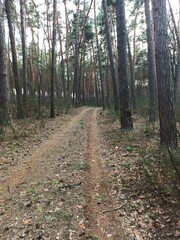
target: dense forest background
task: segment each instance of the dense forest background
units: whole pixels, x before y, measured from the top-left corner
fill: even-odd
[[[76,108],[83,105],[98,106],[111,109],[116,112],[120,112],[121,129],[133,129],[132,114],[137,113],[147,117],[148,121],[153,124],[159,117],[160,125],[160,138],[162,143],[173,145],[177,145],[177,134],[176,123],[180,117],[180,93],[180,63],[179,14],[176,8],[172,9],[170,1],[154,1],[142,0],[126,1],[118,0],[98,1],[94,0],[60,1],[56,0],[52,1],[26,1],[22,0],[16,1],[5,0],[4,2],[0,1],[0,14],[1,18],[0,33],[1,54],[0,65],[0,120],[2,128],[15,117],[20,119],[34,117],[41,118],[50,114],[51,118],[69,110],[72,106]]]

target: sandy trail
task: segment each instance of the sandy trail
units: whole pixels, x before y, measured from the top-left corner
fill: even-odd
[[[7,223],[12,218],[11,214],[11,210],[16,211],[20,219],[24,217],[24,209],[21,214],[17,208],[10,200],[13,195],[18,196],[22,191],[24,192],[33,184],[37,184],[39,181],[46,182],[48,177],[53,179],[56,175],[63,176],[64,181],[71,181],[65,186],[74,186],[70,191],[75,191],[76,186],[73,181],[82,183],[79,188],[81,198],[81,202],[85,202],[81,215],[77,219],[81,218],[84,219],[84,233],[81,232],[82,225],[77,223],[75,215],[73,225],[78,230],[74,230],[74,237],[64,237],[63,240],[70,239],[76,240],[83,239],[121,240],[125,240],[121,230],[121,225],[117,222],[113,212],[103,212],[114,207],[109,193],[110,186],[108,184],[107,174],[108,170],[104,161],[100,149],[103,145],[100,137],[97,119],[100,109],[98,108],[85,108],[77,115],[72,117],[71,120],[61,127],[46,140],[41,143],[37,149],[32,149],[29,155],[24,156],[15,166],[9,166],[7,170],[3,172],[3,181],[0,186],[0,204],[9,206],[5,214]],[[72,193],[66,201],[65,210],[71,209],[74,214],[78,214],[78,204],[80,204],[76,195]],[[90,167],[90,171],[80,171],[81,164],[87,161]],[[56,239],[49,233],[50,239]],[[58,198],[53,200],[59,204]],[[19,230],[14,228],[14,230],[19,234]],[[39,202],[45,201],[43,197]],[[61,166],[60,170],[56,166]],[[66,192],[64,191],[63,200]],[[32,211],[33,215],[37,213]],[[49,186],[47,184],[46,191]],[[35,230],[34,235],[38,231]],[[23,228],[20,225],[19,229]],[[45,211],[49,210],[45,208]]]
[[[111,207],[111,201],[109,193],[108,194],[109,189],[108,182],[106,176],[107,169],[105,169],[105,165],[103,161],[103,157],[100,154],[100,141],[98,133],[99,131],[97,121],[97,117],[98,109],[93,111],[90,117],[89,128],[88,149],[87,154],[87,158],[89,162],[90,166],[90,171],[87,182],[88,186],[86,190],[87,194],[87,204],[88,202],[87,213],[89,219],[90,229],[93,236],[103,240],[110,239],[119,239],[117,240],[125,239],[121,231],[120,226],[116,226],[114,214],[110,212],[111,213],[104,213],[107,209]]]
[[[40,146],[29,155],[25,156],[18,164],[14,166],[10,166],[5,173],[5,177],[0,185],[0,203],[9,194],[11,194],[16,191],[19,185],[29,182],[33,180],[34,181],[39,178],[47,173],[45,172],[50,170],[51,161],[49,160],[57,149],[63,148],[63,146],[69,139],[69,133],[71,133],[73,129],[76,129],[78,123],[91,109],[85,109],[76,116],[73,117],[66,127],[63,126],[62,128],[58,129],[56,133],[51,136],[49,140],[44,141]]]

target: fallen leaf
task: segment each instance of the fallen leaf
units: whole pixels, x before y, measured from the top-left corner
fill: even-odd
[[[174,235],[176,237],[180,237],[180,231],[177,230]]]
[[[26,225],[32,225],[33,223],[32,219],[23,219],[23,223]]]

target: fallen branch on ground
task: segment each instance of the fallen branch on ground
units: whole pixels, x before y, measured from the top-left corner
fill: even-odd
[[[125,203],[120,206],[116,208],[111,209],[102,211],[101,214],[107,213],[110,212],[119,210],[126,205],[127,201]]]

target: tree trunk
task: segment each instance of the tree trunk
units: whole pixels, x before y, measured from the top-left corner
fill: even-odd
[[[168,37],[167,26],[167,19],[166,0],[153,0],[153,12],[154,24],[155,49],[156,69],[157,75],[158,97],[159,110],[160,132],[160,139],[162,144],[171,145],[177,146],[177,133],[173,101],[172,85],[172,81],[170,71],[170,62],[168,50],[168,40],[167,35]]]
[[[104,87],[104,83],[102,73],[102,66],[101,61],[100,50],[98,36],[97,24],[96,15],[96,0],[94,0],[94,22],[95,28],[96,40],[97,54],[98,58],[99,72],[100,79],[101,85],[102,99],[102,103],[103,109],[104,111],[106,107],[105,100]]]
[[[127,67],[128,69],[127,62],[127,50],[126,43],[127,39],[126,32],[125,8],[124,4],[124,0],[116,0],[116,6],[117,26],[117,35],[118,55],[118,64],[119,74],[120,102],[120,116],[121,128],[124,129],[131,129],[133,128],[132,115],[130,105],[128,82],[128,78]]]
[[[8,23],[9,31],[11,46],[12,58],[13,66],[13,70],[15,85],[16,90],[17,108],[17,117],[20,119],[24,118],[24,112],[22,98],[22,90],[19,79],[20,79],[19,74],[19,72],[17,58],[16,50],[15,41],[13,30],[12,21],[11,15],[10,2],[9,0],[5,0],[5,4],[7,17]]]
[[[136,104],[135,89],[135,73],[133,65],[133,61],[131,51],[129,40],[128,34],[127,36],[127,40],[128,54],[130,73],[130,89],[131,95],[130,93],[131,104],[133,108],[134,111],[136,108]]]
[[[66,23],[66,60],[67,76],[67,93],[68,107],[69,109],[70,101],[70,80],[69,65],[69,21],[67,8],[66,4],[66,0],[63,1],[65,7],[65,11]]]
[[[58,34],[60,46],[60,51],[61,61],[61,65],[60,63],[61,67],[61,71],[62,83],[63,86],[62,87],[63,94],[66,101],[66,94],[67,96],[66,92],[67,94],[66,90],[66,86],[65,71],[64,57],[63,54],[62,39],[61,35],[60,24],[57,25],[59,25],[58,28]]]
[[[55,86],[56,67],[56,35],[57,19],[57,0],[54,0],[53,3],[53,23],[52,44],[52,54],[51,71],[51,102],[50,117],[53,118],[55,117],[55,98],[54,94]]]
[[[6,60],[6,52],[5,43],[4,24],[3,5],[1,1],[1,0],[0,1],[0,127],[7,124],[9,120],[9,93],[7,77]]]
[[[78,106],[78,94],[79,78],[79,8],[80,0],[78,0],[77,7],[76,17],[75,36],[75,59],[74,76],[74,92],[73,90],[74,96],[74,100],[73,98],[74,104],[77,108]]]
[[[102,0],[102,6],[104,14],[105,22],[106,33],[107,45],[109,54],[109,58],[111,70],[111,74],[113,86],[114,100],[114,105],[115,111],[118,111],[119,107],[119,101],[117,88],[116,75],[114,60],[112,48],[111,37],[109,27],[109,22],[107,13],[107,9],[106,0]]]
[[[20,6],[21,22],[21,38],[22,46],[23,62],[23,101],[25,112],[27,111],[26,104],[27,106],[27,53],[26,38],[25,21],[25,2],[24,0],[20,0]]]
[[[178,51],[177,56],[177,60],[175,76],[175,100],[177,101],[177,105],[179,103],[180,99],[180,38],[178,28],[176,24],[175,18],[173,12],[171,5],[169,0],[168,0],[170,11],[172,19],[174,26],[175,33],[177,41]]]
[[[157,108],[156,103],[156,92],[157,80],[156,75],[155,60],[153,44],[151,26],[151,20],[150,13],[149,0],[144,0],[145,6],[145,12],[147,28],[147,35],[148,53],[148,69],[149,87],[149,121],[151,122],[155,122],[156,118],[156,112]]]

